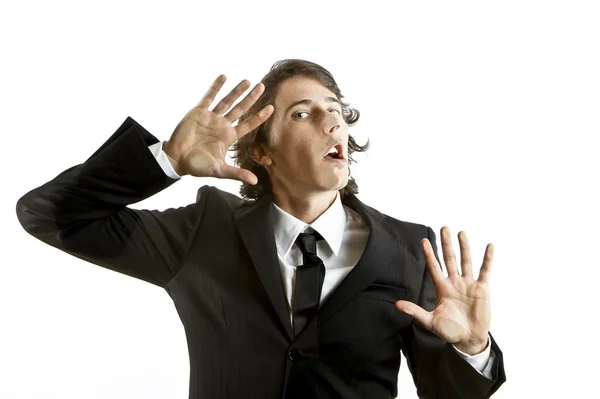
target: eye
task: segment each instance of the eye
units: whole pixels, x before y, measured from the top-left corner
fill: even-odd
[[[333,108],[335,109],[331,109],[330,111],[335,111],[335,113],[340,114],[342,113],[337,109]]]
[[[295,118],[298,119],[305,119],[305,117],[300,116],[300,117],[298,116],[304,114],[308,115],[308,112],[302,111],[299,112],[296,112],[294,115]]]

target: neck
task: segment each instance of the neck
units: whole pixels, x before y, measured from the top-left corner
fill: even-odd
[[[296,195],[274,187],[273,190],[273,200],[275,204],[288,213],[307,224],[314,222],[320,216],[332,205],[336,198],[337,192],[335,191],[318,192],[309,194],[305,193],[301,195]]]

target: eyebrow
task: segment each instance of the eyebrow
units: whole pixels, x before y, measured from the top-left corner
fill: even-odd
[[[297,105],[304,104],[309,105],[313,103],[313,101],[309,99],[303,99],[293,103],[286,109],[285,114],[287,114],[289,110]],[[334,102],[340,105],[341,107],[341,104],[338,99],[334,97],[328,96],[329,97],[325,97],[326,102],[330,102],[328,103]]]

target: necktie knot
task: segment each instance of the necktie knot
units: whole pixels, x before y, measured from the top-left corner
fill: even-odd
[[[309,320],[316,317],[320,301],[321,293],[326,271],[323,263],[316,253],[316,242],[324,238],[317,232],[313,230],[305,233],[300,233],[296,240],[296,242],[303,255],[303,264],[297,267],[293,300],[293,320],[295,335],[297,336],[304,328]]]
[[[303,254],[304,255],[311,255],[316,256],[316,244],[318,240],[323,240],[323,238],[315,229],[310,232],[300,233],[296,239],[296,243]]]

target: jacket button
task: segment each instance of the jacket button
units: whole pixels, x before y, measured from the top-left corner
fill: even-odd
[[[302,356],[302,352],[300,349],[294,348],[288,352],[288,356],[290,360],[295,361],[299,360]]]

